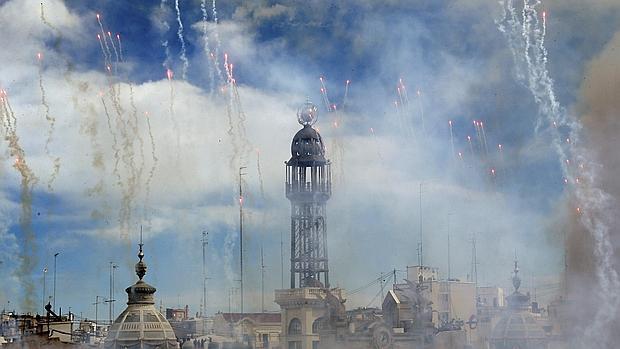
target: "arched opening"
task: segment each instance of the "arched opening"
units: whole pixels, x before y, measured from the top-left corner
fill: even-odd
[[[323,318],[321,317],[315,320],[312,325],[312,333],[314,334],[318,334],[321,329],[322,325],[322,322]]]
[[[290,335],[300,335],[302,332],[302,325],[300,320],[296,318],[293,318],[290,322],[289,324],[287,333]]]

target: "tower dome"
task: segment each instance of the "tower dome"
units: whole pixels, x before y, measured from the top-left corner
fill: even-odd
[[[314,162],[325,163],[325,147],[319,132],[315,130],[312,126],[318,120],[318,108],[312,103],[308,101],[301,106],[297,113],[298,122],[304,127],[297,132],[293,138],[291,146],[291,158],[289,163],[310,163]]]
[[[142,280],[146,272],[147,268],[146,263],[142,260],[144,256],[143,249],[143,244],[141,241],[138,255],[139,261],[134,268],[139,279],[134,285],[130,286],[126,289],[128,296],[127,308],[121,313],[112,325],[105,340],[104,349],[114,349],[137,348],[143,349],[152,348],[167,349],[179,347],[177,339],[171,326],[165,318],[154,306],[154,295],[156,289]]]

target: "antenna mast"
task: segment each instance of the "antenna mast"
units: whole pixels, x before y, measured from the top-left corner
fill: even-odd
[[[264,292],[265,290],[264,285],[265,267],[264,262],[263,247],[261,243],[260,258],[261,256],[261,309],[263,313],[265,312],[264,297]]]
[[[202,232],[202,237],[201,241],[202,245],[202,260],[203,282],[203,294],[201,312],[201,317],[206,317],[207,289],[207,284],[206,261],[206,248],[208,244],[208,234],[207,230]]]
[[[242,180],[242,176],[246,174],[241,171],[247,167],[243,166],[239,168],[239,222],[240,244],[240,300],[241,314],[245,313],[244,312],[244,295],[243,280],[244,282],[243,273],[243,212],[243,195]]]

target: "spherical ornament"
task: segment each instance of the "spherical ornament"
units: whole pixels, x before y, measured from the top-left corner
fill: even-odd
[[[315,124],[318,118],[318,108],[312,103],[308,101],[301,106],[298,110],[297,114],[298,122],[302,125],[307,126],[311,126]]]

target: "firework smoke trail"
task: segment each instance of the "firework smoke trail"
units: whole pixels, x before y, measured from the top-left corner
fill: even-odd
[[[484,123],[481,121],[479,121],[479,127],[481,131],[482,141],[483,141],[482,144],[484,148],[485,154],[487,157],[488,155],[488,146],[486,134],[484,127]]]
[[[104,99],[104,94],[101,92],[100,97],[101,101],[107,121],[108,129],[112,137],[113,141],[112,147],[114,154],[114,162],[113,173],[117,178],[117,183],[120,187],[122,184],[122,180],[118,168],[120,160],[120,150],[118,146],[118,140],[116,132],[115,132],[111,122],[111,117]]]
[[[150,141],[151,149],[152,164],[146,181],[145,188],[146,193],[145,194],[144,213],[148,227],[151,228],[151,215],[146,213],[149,206],[151,191],[151,185],[157,165],[158,161],[156,154],[156,146],[152,131],[152,129],[148,112],[145,112],[145,116],[147,125],[148,133]]]
[[[120,61],[119,54],[113,39],[110,31],[108,31],[107,34],[114,52],[116,60],[114,67],[115,73],[119,72],[118,71],[118,63],[120,63]]]
[[[105,48],[105,52],[104,53],[107,58],[107,62],[111,64],[111,52],[109,46],[107,42],[106,35],[104,28],[101,21],[100,14],[96,14],[96,16],[101,32],[101,39]]]
[[[43,73],[42,54],[38,53],[39,69],[39,82],[41,93],[41,100],[45,110],[45,117],[49,124],[48,135],[45,146],[45,153],[52,161],[53,165],[53,169],[47,184],[48,190],[52,191],[53,187],[52,186],[59,173],[60,167],[60,157],[53,157],[48,149],[53,137],[55,126],[55,118],[50,115],[50,109],[46,100],[46,96],[43,81]],[[56,33],[56,38],[53,45],[55,51],[60,55],[60,45],[62,38],[62,34],[60,30],[54,26],[46,19],[44,9],[43,2],[40,5],[40,18],[42,22],[53,31]],[[64,75],[67,82],[71,82],[70,76],[71,65],[67,59],[66,61],[67,69]]]
[[[50,108],[48,103],[46,99],[46,92],[44,87],[43,78],[43,70],[42,53],[38,53],[37,57],[39,64],[39,84],[41,95],[41,103],[44,109],[45,117],[49,124],[49,126],[46,143],[45,144],[45,152],[48,157],[52,160],[53,166],[53,170],[49,180],[47,184],[49,190],[53,191],[52,185],[56,178],[59,172],[60,166],[60,158],[58,157],[55,158],[51,155],[49,147],[52,140],[55,127],[55,123],[56,119],[50,115]]]
[[[257,147],[256,152],[257,157],[256,159],[256,163],[258,175],[261,197],[264,202],[265,198],[264,189],[264,184],[263,180],[262,171],[260,163],[260,151]]]
[[[451,156],[454,161],[455,159],[455,154],[456,156],[454,142],[453,129],[452,120],[449,120],[449,126],[450,136],[451,152]]]
[[[482,139],[478,121],[474,120],[473,123],[475,129],[476,135],[477,144],[476,147],[478,151],[482,154]]]
[[[220,35],[219,31],[217,27],[219,23],[217,16],[217,5],[215,0],[211,1],[211,12],[213,15],[213,36],[215,39],[215,53],[213,56],[213,64],[217,72],[217,76],[222,83],[225,80],[222,76],[222,71],[220,68],[219,58],[220,56],[220,50],[222,46],[222,42],[220,40]]]
[[[343,112],[346,112],[346,108],[348,100],[348,94],[349,90],[350,80],[346,80],[345,89],[343,100],[342,107]]]
[[[177,35],[180,42],[181,46],[180,58],[183,63],[182,74],[182,80],[186,80],[189,63],[188,59],[186,55],[186,47],[185,40],[183,34],[184,29],[181,18],[181,13],[179,5],[179,0],[175,0],[175,8],[177,17],[176,17],[178,25]]]
[[[132,131],[135,137],[138,141],[141,162],[137,170],[137,175],[136,182],[141,184],[143,169],[144,171],[145,162],[144,141],[139,129],[138,111],[135,102],[133,84],[129,83],[129,97],[130,105],[132,112],[132,116],[133,122],[131,125]]]
[[[35,295],[35,287],[31,276],[36,264],[35,253],[36,244],[34,231],[32,225],[32,192],[34,185],[39,181],[26,162],[26,158],[25,153],[19,142],[19,138],[16,132],[17,120],[9,102],[8,96],[5,90],[0,90],[0,115],[3,120],[5,138],[8,142],[10,152],[10,156],[15,157],[15,161],[13,166],[19,173],[21,177],[20,195],[21,207],[21,212],[19,221],[22,232],[22,241],[21,245],[23,249],[21,261],[17,273],[24,291],[24,295],[22,307],[28,310],[34,310],[36,302],[34,299]]]
[[[374,142],[378,157],[381,162],[383,162],[383,157],[380,151],[380,149],[376,136],[374,129],[372,127],[369,129]]]
[[[119,49],[118,49],[121,63],[123,60],[124,62],[122,46],[122,42],[121,39],[120,34],[117,34],[116,36],[118,44]]]
[[[97,34],[97,38],[99,42],[104,60],[104,67],[106,70],[108,66],[109,67],[111,63],[110,63],[103,44],[102,39],[100,34]]]
[[[328,112],[332,111],[331,108],[331,104],[328,97],[327,93],[327,89],[324,82],[324,79],[321,75],[320,79],[321,85],[321,91],[323,99],[326,109]]]
[[[596,276],[600,286],[595,292],[601,306],[597,308],[595,316],[585,329],[583,336],[579,336],[582,347],[609,347],[609,329],[617,320],[617,310],[620,306],[620,295],[612,290],[620,289],[620,280],[613,261],[613,247],[610,240],[610,223],[612,219],[607,212],[615,212],[610,195],[596,186],[598,182],[597,165],[592,163],[588,152],[583,146],[580,138],[582,125],[573,115],[566,113],[557,100],[554,90],[554,83],[547,70],[547,53],[544,43],[546,31],[546,13],[543,12],[542,23],[540,23],[537,9],[541,2],[524,0],[523,21],[520,27],[512,1],[500,1],[504,11],[503,16],[497,23],[498,28],[506,37],[511,48],[523,48],[521,52],[514,50],[515,60],[525,60],[526,69],[523,79],[533,96],[539,108],[539,126],[546,120],[547,124],[557,126],[552,128],[553,144],[560,161],[564,177],[571,186],[579,208],[578,212],[581,223],[591,235],[594,241],[596,262]],[[580,185],[575,185],[578,179],[569,167],[570,158],[575,159],[577,163],[584,164]],[[558,128],[568,129],[570,142],[564,143]]]
[[[177,147],[176,158],[177,163],[181,162],[180,161],[180,131],[178,123],[175,116],[174,101],[174,95],[175,97],[174,88],[174,83],[173,79],[174,75],[173,71],[170,69],[166,69],[166,76],[169,82],[170,91],[169,114],[170,119],[173,125],[173,127],[176,137],[176,143]]]
[[[472,160],[474,157],[474,152],[472,143],[471,138],[472,137],[468,135],[467,137],[468,145],[469,143],[470,155],[472,156]]]
[[[217,84],[214,80],[215,78],[214,65],[212,61],[212,56],[210,48],[209,38],[208,31],[208,15],[206,3],[206,0],[201,0],[202,26],[203,42],[205,55],[207,59],[208,63],[209,70],[209,74],[211,85],[211,92],[213,93],[214,89]]]
[[[424,112],[423,103],[420,90],[417,90],[418,103],[420,111],[420,117],[422,126],[422,130],[425,135],[426,133],[425,123]]]

